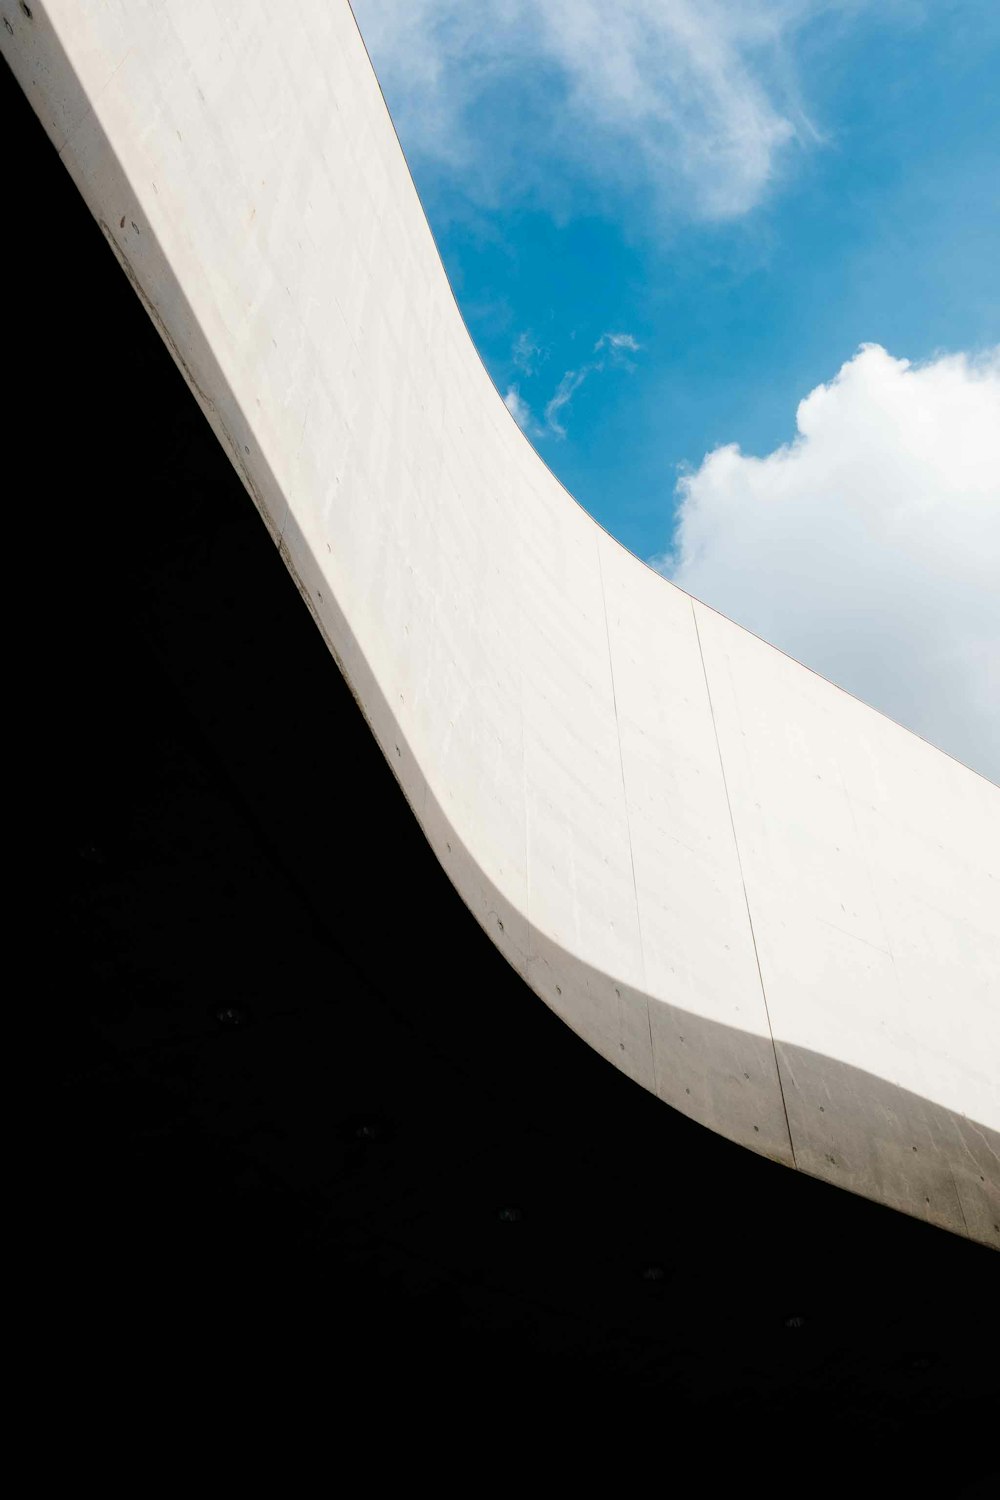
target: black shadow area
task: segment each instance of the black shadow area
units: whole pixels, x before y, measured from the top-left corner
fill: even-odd
[[[484,1407],[511,1415],[614,1388],[653,1396],[658,1429],[621,1438],[662,1452],[744,1433],[826,1433],[826,1466],[864,1441],[900,1485],[913,1478],[957,1495],[985,1473],[995,1395],[997,1259],[989,1251],[766,1162],[687,1122],[614,1071],[571,1034],[510,972],[438,868],[247,496],[26,103],[6,78],[7,263],[8,521],[31,594],[20,643],[35,681],[33,720],[49,755],[34,805],[54,895],[43,896],[41,1155],[37,1185],[52,1357],[81,1414],[127,1426],[144,1402],[172,1416],[200,1400],[213,1410],[288,1386],[340,1423],[364,1409]]]

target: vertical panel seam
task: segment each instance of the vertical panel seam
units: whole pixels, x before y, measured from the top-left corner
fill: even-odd
[[[724,764],[711,690],[700,633],[695,600],[691,598],[692,615],[707,694],[720,768],[733,837],[734,845],[762,998],[775,1062],[776,1074],[792,1159],[793,1167],[797,1169],[794,1143],[791,1130],[779,1061],[769,1011],[746,882]]]
[[[623,802],[633,888],[642,980],[642,991],[645,1001],[650,1050],[650,1057],[655,1096],[659,1097],[655,1052],[652,1036],[649,997],[645,963],[641,918],[639,906],[627,789],[621,740],[613,662],[601,552],[601,538],[599,533],[595,538],[601,594],[601,601],[604,618],[616,738],[623,795]],[[619,996],[619,1040],[621,1040],[621,1002]]]
[[[521,752],[521,784],[523,805],[525,932],[525,980],[530,983],[531,968],[534,945],[534,929],[531,911],[531,829],[525,705],[525,651],[524,628],[525,612],[523,601],[525,570],[524,564],[525,540],[518,512],[515,552],[516,557],[518,656],[518,693]]]

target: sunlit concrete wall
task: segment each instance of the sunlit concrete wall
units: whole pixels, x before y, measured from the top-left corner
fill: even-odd
[[[279,8],[252,0],[0,0],[3,51],[257,505],[444,868],[492,940],[544,1001],[606,1058],[676,1109],[757,1152],[984,1242],[1000,1244],[1000,1019],[1000,790],[657,577],[601,530],[568,496],[518,431],[467,336],[346,0],[304,0]],[[390,846],[385,849],[386,942],[397,902]],[[371,808],[372,839],[381,838],[380,809]],[[345,774],[331,746],[331,779]],[[469,973],[469,1006],[481,1003]]]

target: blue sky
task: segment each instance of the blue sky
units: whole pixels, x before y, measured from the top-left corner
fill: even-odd
[[[797,405],[821,384],[841,392],[831,444],[849,449],[861,425],[892,431],[901,466],[881,451],[882,488],[858,537],[886,528],[876,513],[908,464],[906,428],[941,431],[929,468],[944,478],[918,505],[929,539],[954,523],[960,535],[942,593],[926,546],[911,580],[914,621],[919,593],[940,592],[942,612],[969,593],[969,571],[990,556],[1000,580],[1000,475],[991,475],[993,413],[1000,434],[1000,378],[995,355],[1000,330],[1000,3],[984,0],[622,0],[617,8],[586,0],[357,0],[354,6],[462,311],[489,370],[547,463],[588,510],[632,550],[721,608],[823,671],[998,780],[1000,727],[989,702],[1000,695],[1000,614],[988,576],[962,639],[947,644],[937,677],[954,676],[954,653],[965,653],[974,703],[965,723],[953,697],[920,716],[934,683],[914,680],[899,701],[863,673],[858,681],[809,641],[821,631],[734,600],[723,565],[680,563],[682,509],[720,505],[750,531],[754,490],[747,464],[731,466],[741,505],[719,500],[719,464],[709,484],[705,458],[727,444],[764,459],[795,439]],[[849,498],[831,491],[812,534],[822,538]],[[850,363],[864,344],[882,345],[890,362]],[[547,422],[545,410],[558,391],[576,388]],[[949,452],[961,448],[965,470],[957,480]],[[899,651],[914,653],[903,620]],[[795,515],[797,546],[811,546]],[[782,576],[763,583],[780,596]]]

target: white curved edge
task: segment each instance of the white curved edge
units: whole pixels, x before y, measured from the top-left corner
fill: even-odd
[[[0,1],[3,52],[250,492],[447,874],[494,943],[537,994],[607,1059],[682,1113],[754,1151],[987,1244],[1000,1244],[1000,1020],[1000,793],[996,787],[654,575],[571,501],[514,424],[475,351],[456,306],[347,0],[302,0],[278,13],[256,0]]]

